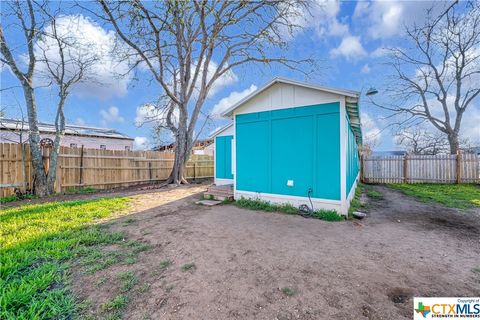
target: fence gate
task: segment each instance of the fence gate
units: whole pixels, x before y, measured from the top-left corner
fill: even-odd
[[[456,155],[416,155],[394,156],[361,156],[361,162],[362,181],[366,183],[480,183],[480,159],[478,155],[474,154],[465,154],[459,153]]]

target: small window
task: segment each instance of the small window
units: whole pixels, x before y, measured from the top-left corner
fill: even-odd
[[[100,149],[105,150],[106,149],[106,145],[100,145]]]
[[[77,148],[77,144],[75,143],[71,143],[70,146],[70,148]]]
[[[130,146],[125,146],[125,151],[130,151]]]

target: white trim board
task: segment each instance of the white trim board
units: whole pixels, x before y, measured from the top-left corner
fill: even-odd
[[[211,138],[215,138],[218,136],[223,136],[234,135],[234,131],[233,133],[232,130],[228,130],[233,127],[233,122],[232,122],[227,125],[218,129],[209,136]]]
[[[316,90],[339,95],[353,98],[358,100],[360,93],[356,91],[326,87],[325,86],[313,85],[305,82],[284,78],[280,77],[276,77],[259,89],[258,89],[239,101],[235,104],[222,113],[222,117],[230,117],[233,113],[233,111],[242,105],[253,97],[264,91],[276,83],[282,83]]]
[[[271,203],[278,204],[283,204],[288,203],[296,207],[298,207],[303,204],[310,206],[310,202],[308,197],[303,197],[295,196],[264,193],[253,192],[247,191],[235,190],[234,196],[235,200],[237,200],[243,197],[243,198],[255,200],[257,199],[267,201]],[[313,204],[314,210],[324,209],[325,210],[336,210],[339,214],[347,216],[348,211],[342,211],[342,202],[339,200],[335,200],[315,198],[311,198]]]
[[[234,184],[234,180],[232,179],[227,179],[215,178],[214,180],[214,184],[218,186],[223,185],[229,185]]]

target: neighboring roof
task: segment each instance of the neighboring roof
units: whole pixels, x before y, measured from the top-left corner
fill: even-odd
[[[209,139],[202,139],[196,140],[192,148],[193,149],[202,149],[208,146],[213,144],[213,139],[211,138],[207,138]],[[165,144],[156,146],[151,149],[154,151],[165,151],[174,150],[176,146],[177,145],[173,142],[174,143]]]
[[[210,134],[209,138],[213,138],[217,136],[219,134],[223,132],[229,128],[233,126],[233,122],[230,123],[224,126],[217,129]]]
[[[224,112],[221,116],[230,117],[233,113],[233,111],[241,106],[255,96],[266,90],[275,84],[280,83],[288,84],[335,94],[341,95],[346,97],[346,108],[352,129],[356,137],[358,143],[361,144],[362,138],[360,116],[358,104],[360,93],[361,92],[349,90],[315,85],[300,81],[280,77],[276,77],[265,85],[258,89],[239,101]]]
[[[65,125],[65,134],[68,135],[84,136],[97,137],[112,138],[128,140],[135,140],[128,136],[113,129],[92,127],[75,125]],[[29,127],[28,123],[21,120],[2,118],[0,118],[0,130],[19,130],[28,131]],[[42,133],[55,133],[56,130],[54,124],[42,123],[38,123],[39,131]]]
[[[391,151],[373,151],[372,156],[404,156],[407,152],[403,150],[395,150]]]

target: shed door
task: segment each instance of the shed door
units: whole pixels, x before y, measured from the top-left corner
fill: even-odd
[[[220,136],[216,138],[216,163],[215,174],[216,178],[223,179],[233,179],[232,168],[232,142],[233,136]]]

